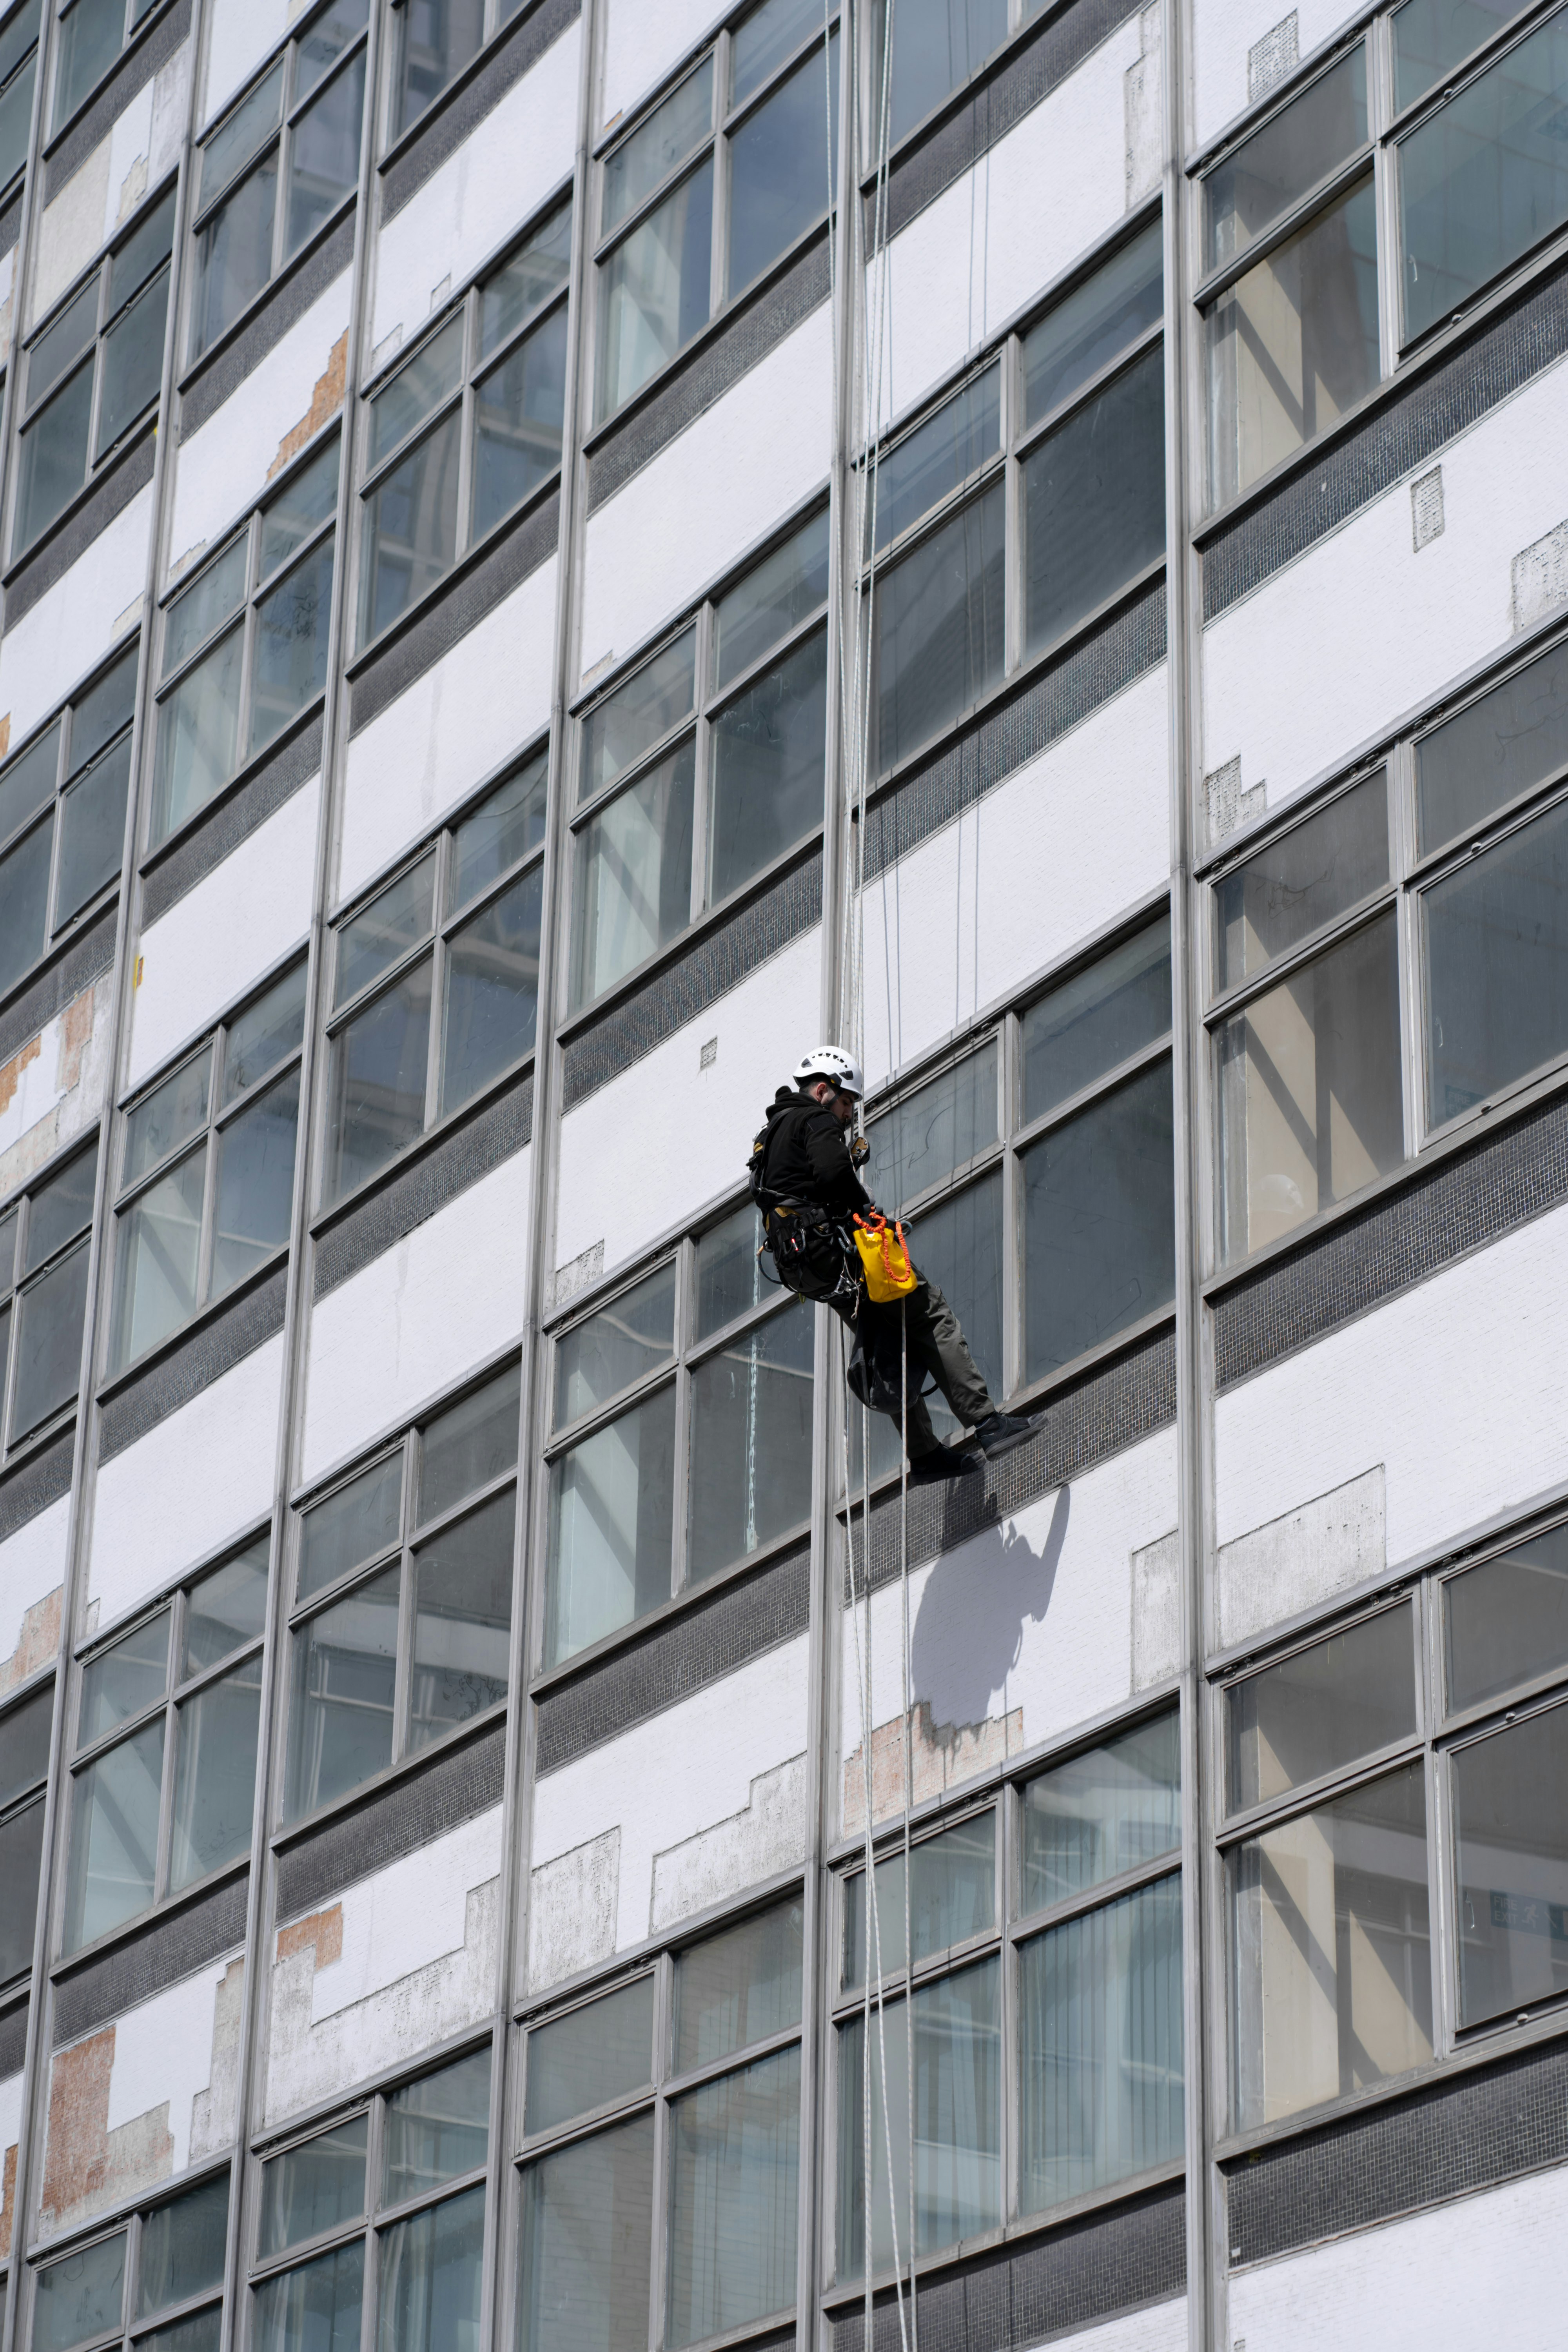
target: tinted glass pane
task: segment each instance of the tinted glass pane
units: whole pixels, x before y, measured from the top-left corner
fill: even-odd
[[[566,285],[571,264],[572,209],[569,202],[535,230],[525,245],[483,284],[479,299],[479,348],[481,356],[488,356],[536,310]]]
[[[255,2340],[258,2352],[297,2352],[307,2346],[310,2352],[358,2352],[361,2335],[361,2298],[363,2256],[363,2241],[357,2238],[338,2250],[273,2278],[255,2291]]]
[[[174,2323],[138,2339],[138,2352],[220,2352],[222,2305],[214,2305],[185,2319]]]
[[[585,1441],[555,1465],[552,1479],[550,1593],[546,1655],[552,1664],[627,1624],[670,1596],[676,1395],[672,1385]]]
[[[1490,39],[1516,11],[1516,0],[1408,0],[1392,16],[1396,110],[1410,106],[1480,45]]]
[[[8,185],[25,165],[30,136],[32,109],[37,67],[36,48],[0,90],[0,185]],[[19,11],[12,25],[29,19],[36,26],[39,9],[36,6]],[[29,37],[36,41],[36,31]]]
[[[1568,1662],[1568,1529],[1557,1527],[1447,1581],[1443,1588],[1448,1705],[1454,1710],[1478,1705]]]
[[[915,2250],[926,2253],[996,2225],[1002,2218],[999,1962],[994,1958],[916,1990],[914,2019]],[[871,2035],[872,2261],[877,2269],[892,2263],[888,2142],[891,2138],[891,2176],[898,2188],[900,2248],[907,2250],[909,2232],[909,2037],[901,2003],[889,2004],[884,2032]],[[858,2276],[863,2268],[865,2213],[862,2030],[858,2018],[838,2034],[838,2276]],[[882,2073],[883,2048],[888,2067],[885,2105]]]
[[[1023,1793],[1022,1879],[1020,1907],[1025,1915],[1065,1900],[1128,1870],[1138,1868],[1179,1847],[1181,1839],[1179,1720],[1174,1712],[1138,1726],[1028,1782]]]
[[[336,1197],[370,1176],[422,1131],[424,1127],[432,973],[426,959],[352,1021],[332,1043],[327,1195]]]
[[[889,138],[894,143],[977,69],[1008,30],[1007,0],[899,0],[893,14],[892,67],[888,115]],[[876,0],[872,11],[873,117],[879,128],[871,143],[878,147],[881,117],[880,67],[885,43],[886,0]]]
[[[396,1540],[400,1527],[403,1454],[401,1448],[303,1515],[301,1519],[298,1596],[302,1600],[372,1558]]]
[[[548,778],[548,755],[542,754],[521,768],[454,829],[451,905],[459,907],[543,840]]]
[[[0,1717],[0,1806],[8,1805],[20,1794],[47,1777],[53,1710],[53,1685],[52,1681]]]
[[[96,453],[100,458],[147,408],[157,401],[161,388],[169,280],[164,270],[142,292],[104,338]]]
[[[289,210],[284,258],[293,256],[353,191],[357,184],[364,92],[365,58],[363,50],[295,121],[292,136]]]
[[[367,24],[370,0],[333,0],[333,5],[315,17],[310,28],[298,44],[295,85],[296,100],[303,96],[319,81]]]
[[[1171,1066],[1163,1060],[1050,1132],[1024,1157],[1026,1247],[1026,1362],[1030,1381],[1056,1368],[1172,1301],[1175,1288]]]
[[[707,1337],[760,1301],[771,1291],[759,1265],[758,1251],[763,1238],[761,1220],[750,1202],[701,1237],[697,1245],[698,1285],[697,1337]]]
[[[689,630],[637,672],[589,713],[584,723],[578,794],[580,802],[593,797],[642,756],[691,709],[694,696],[695,634]]]
[[[826,601],[829,567],[829,516],[826,509],[810,520],[715,603],[716,683],[722,688]]]
[[[59,730],[58,722],[22,753],[0,775],[0,841],[8,838],[26,819],[46,804],[55,790],[58,767]]]
[[[1023,1116],[1036,1120],[1160,1038],[1171,1028],[1171,917],[1163,916],[1031,1005],[1023,1017]]]
[[[689,1581],[700,1582],[807,1518],[810,1508],[815,1316],[810,1305],[801,1302],[737,1337],[692,1371]]]
[[[37,339],[28,351],[26,367],[26,401],[29,408],[34,407],[81,354],[90,347],[96,331],[99,304],[99,287],[95,278],[71,300],[52,324]]]
[[[231,1121],[216,1139],[217,1165],[209,1295],[215,1298],[256,1269],[289,1238],[300,1080],[295,1071]]]
[[[336,437],[292,481],[263,513],[258,579],[266,580],[317,527],[330,519],[336,510],[341,444]]]
[[[165,1721],[161,1716],[87,1768],[73,1782],[65,1942],[68,1950],[89,1942],[147,1907],[154,1895]]]
[[[37,2272],[35,2291],[32,2341],[33,2352],[61,2352],[121,2324],[126,2243],[123,2231]]]
[[[85,363],[25,429],[19,442],[20,469],[14,547],[16,552],[30,544],[50,524],[82,487],[87,467],[93,373],[90,362]]]
[[[892,1214],[930,1187],[942,1182],[996,1140],[997,1045],[993,1042],[903,1099],[867,1129],[872,1154],[862,1177],[867,1188],[887,1213]]]
[[[764,0],[734,29],[731,52],[731,104],[737,105],[762,85],[790,54],[821,27],[823,12],[816,6],[816,0]]]
[[[130,1363],[188,1319],[196,1309],[206,1153],[200,1149],[152,1185],[118,1220],[118,1289],[115,1356],[119,1364]]]
[[[990,1929],[995,1923],[995,1815],[988,1811],[911,1846],[909,1914],[916,1964]],[[905,1965],[904,1856],[900,1851],[877,1864],[875,1874],[876,1916],[869,1942],[874,1978],[902,1970]],[[864,1985],[868,1952],[864,1871],[845,1881],[841,1990],[848,1990]]]
[[[666,175],[691,152],[712,125],[712,59],[709,57],[605,163],[601,234],[606,234],[638,206]]]
[[[1243,250],[1368,138],[1365,51],[1360,44],[1237,149],[1205,182],[1205,267],[1214,267]]]
[[[220,622],[237,610],[244,597],[249,541],[242,535],[169,605],[165,622],[163,676],[179,667]]]
[[[117,250],[110,266],[109,305],[110,311],[117,310],[171,254],[175,214],[175,194],[172,189]]]
[[[1157,345],[1047,437],[1024,465],[1026,635],[1032,650],[1070,630],[1164,551],[1163,357]]]
[[[463,352],[463,319],[458,314],[428,341],[372,400],[368,464],[374,466],[387,456],[455,390],[461,377]]]
[[[507,1691],[515,1500],[509,1489],[437,1538],[415,1555],[416,1606],[408,1745],[412,1750],[426,1745],[478,1712],[504,1699]]]
[[[1568,1039],[1568,975],[1563,969],[1568,933],[1568,807],[1559,804],[1423,894],[1427,977],[1428,1117],[1434,1125],[1460,1115],[1483,1098],[1561,1055]]]
[[[282,98],[284,61],[281,58],[261,82],[248,94],[205,142],[201,154],[200,202],[209,204],[246,164],[252,160],[278,123]]]
[[[509,887],[497,899],[449,937],[438,1109],[445,1113],[470,1098],[534,1046],[538,992],[542,867],[537,866]]]
[[[460,417],[456,410],[385,477],[365,503],[360,637],[366,643],[444,575],[456,553]]]
[[[414,122],[477,53],[483,37],[483,0],[416,0],[403,11],[399,32],[397,128],[401,131]]]
[[[132,718],[140,650],[134,646],[73,704],[68,768],[74,774]]]
[[[70,1402],[79,1388],[86,1299],[88,1255],[85,1245],[60,1261],[24,1294],[17,1305],[11,1435],[19,1439]]]
[[[1568,1988],[1568,1712],[1558,1706],[1522,1721],[1453,1756],[1458,1856],[1461,2026],[1557,1998]]]
[[[523,2171],[518,2300],[520,2345],[524,2352],[639,2352],[647,2341],[655,2125],[649,2114],[536,2161]]]
[[[795,2045],[673,2102],[669,2110],[670,2203],[667,2344],[679,2347],[795,2305],[801,2051]]]
[[[731,134],[728,290],[731,296],[742,289],[828,208],[831,184],[828,158],[829,120],[834,127],[834,173],[836,177],[838,49],[836,36],[829,46],[831,95],[825,96],[822,52],[806,60]]]
[[[61,20],[53,125],[58,131],[110,68],[119,54],[124,37],[124,11],[120,0],[77,0],[77,5]]]
[[[339,929],[335,1003],[341,1006],[387,969],[430,930],[434,919],[435,858],[426,855]]]
[[[163,1697],[167,1688],[170,1616],[165,1609],[91,1660],[83,1670],[78,1735],[78,1748],[87,1746]]]
[[[1247,2129],[1403,2073],[1430,2059],[1432,2020],[1424,1770],[1418,1762],[1284,1823],[1237,1849],[1226,1864],[1232,1919],[1234,2123]]]
[[[620,405],[689,341],[709,318],[713,165],[709,159],[648,215],[602,266],[598,415],[603,417]]]
[[[269,1545],[265,1536],[239,1557],[224,1564],[192,1588],[185,1609],[184,1674],[193,1674],[215,1664],[248,1640],[258,1638],[265,1629]]]
[[[826,638],[819,633],[717,715],[710,733],[711,797],[709,903],[725,898],[823,821],[826,692]]]
[[[0,1824],[0,1877],[8,1891],[5,1904],[0,1907],[0,1986],[32,1970],[43,1846],[44,1804],[41,1797]]]
[[[690,922],[694,749],[689,740],[598,814],[576,838],[575,1003],[590,1002],[675,938]]]
[[[1568,219],[1568,159],[1558,133],[1568,89],[1568,21],[1553,16],[1402,142],[1398,152],[1405,335],[1412,339],[1462,307],[1479,288]]]
[[[668,1359],[673,1350],[676,1267],[672,1261],[563,1335],[556,1345],[555,1427],[559,1428],[600,1405]]]
[[[567,310],[563,305],[479,383],[476,397],[472,537],[480,538],[560,467],[567,349]]]
[[[149,2212],[142,2221],[138,2265],[137,2315],[138,2318],[223,2284],[230,2178],[226,2170]]]
[[[880,549],[915,522],[997,452],[1000,434],[1000,369],[994,365],[879,460],[874,479],[877,548]],[[868,539],[872,482],[866,488]]]
[[[297,1817],[355,1787],[391,1761],[400,1572],[395,1564],[310,1622],[294,1640],[294,1685],[290,1713],[290,1817]]]
[[[426,1521],[441,1515],[464,1496],[515,1465],[518,1457],[521,1368],[515,1363],[426,1425],[421,1444],[420,1517]]]
[[[226,783],[236,769],[243,632],[235,629],[186,677],[161,707],[153,827],[154,838],[162,839],[185,822]]]
[[[885,771],[951,722],[1001,678],[1004,663],[1004,487],[999,480],[960,513],[952,517],[879,580],[876,598],[876,682],[879,769]]]
[[[1408,1602],[1321,1643],[1230,1687],[1226,1695],[1230,1806],[1239,1808],[1268,1801],[1416,1732],[1411,1608]]]
[[[651,2081],[654,1979],[646,1975],[616,1991],[531,2032],[528,2042],[525,2133],[545,2130],[627,2094]]]
[[[267,283],[270,275],[278,178],[278,159],[275,152],[238,184],[201,229],[196,241],[196,279],[192,305],[191,359],[196,358],[228,328]]]
[[[124,1182],[132,1184],[195,1134],[206,1121],[210,1093],[211,1053],[209,1047],[155,1088],[127,1116],[124,1160]]]
[[[39,1265],[65,1242],[86,1228],[91,1218],[97,1163],[96,1147],[81,1154],[32,1192],[26,1243],[18,1272],[24,1274]]]
[[[1223,1249],[1229,1258],[1260,1247],[1401,1163],[1404,1155],[1396,940],[1392,909],[1255,1000],[1216,1033],[1216,1062],[1221,1129]]]
[[[482,2182],[462,2195],[402,2221],[380,2238],[380,2287],[377,2330],[378,2352],[474,2352],[479,2344],[484,2235],[485,2189]]]
[[[1217,504],[1244,488],[1340,416],[1376,383],[1380,373],[1374,184],[1369,174],[1236,281],[1205,313],[1211,433],[1210,498]]]
[[[675,2072],[678,2075],[714,2062],[800,2021],[804,1914],[799,1902],[780,1904],[679,1953],[675,1965]]]
[[[1247,860],[1215,887],[1216,983],[1222,990],[1249,976],[1385,883],[1389,873],[1386,778],[1381,769],[1330,805]]]
[[[0,863],[0,989],[8,988],[42,952],[47,938],[48,887],[53,833],[52,821],[46,821],[23,838]]]
[[[0,81],[8,81],[33,49],[38,37],[41,16],[41,0],[23,0],[23,5],[12,11],[0,31]],[[812,0],[795,0],[795,5],[810,6]]]
[[[302,1042],[307,985],[307,966],[302,960],[229,1024],[225,1056],[223,1097],[227,1104]]]
[[[177,1710],[177,1749],[170,1865],[170,1887],[177,1890],[248,1852],[251,1843],[262,1664],[258,1657],[247,1661],[234,1674],[208,1686]]]
[[[1416,802],[1420,852],[1426,854],[1484,821],[1491,812],[1541,782],[1568,762],[1568,643],[1556,646],[1422,739],[1416,746]]]
[[[258,603],[254,640],[248,751],[254,755],[325,688],[334,547],[330,537]]]
[[[490,2051],[488,2046],[392,2094],[386,2104],[384,2131],[384,2203],[394,2205],[484,2164],[486,2160],[490,2088]]]
[[[1181,1882],[1174,1875],[1060,1926],[1021,1947],[1019,1957],[1021,2133],[1020,2210],[1035,2212],[1183,2158],[1184,2127]]]
[[[56,888],[55,924],[57,929],[119,874],[122,859],[126,805],[131,767],[132,740],[129,732],[70,786],[61,802],[59,857]]]
[[[5,1217],[0,1219],[0,1296],[10,1291],[14,1276],[18,1211],[14,1207]]]
[[[1050,311],[1022,341],[1026,424],[1031,425],[1068,399],[1163,316],[1163,227],[1157,219]]]

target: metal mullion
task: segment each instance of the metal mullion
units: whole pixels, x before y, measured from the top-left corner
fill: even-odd
[[[696,1248],[689,1235],[680,1243],[678,1252],[675,1395],[675,1457],[672,1480],[672,1512],[671,1597],[687,1590],[689,1501],[691,1378],[688,1357],[695,1321]]]
[[[695,737],[689,901],[689,920],[696,922],[708,906],[710,835],[710,723],[705,714],[707,686],[712,667],[713,611],[711,600],[705,600],[695,616],[693,700],[698,714]]]
[[[301,1059],[301,1048],[297,1047],[272,1066],[249,1086],[212,1115],[211,1125],[215,1131],[226,1131],[273,1087],[284,1079],[291,1069],[299,1065]]]
[[[1004,454],[1005,502],[1004,536],[1005,620],[1004,635],[1004,675],[1010,675],[1021,664],[1026,651],[1022,441],[1024,412],[1020,336],[1009,334],[1000,352],[1001,436]]]
[[[329,1038],[334,1038],[357,1017],[405,978],[413,968],[430,952],[437,935],[433,929],[425,933],[415,946],[405,950],[398,960],[365,984],[359,993],[331,1013],[326,1026]]]
[[[401,1543],[385,1549],[329,1585],[312,1592],[305,1602],[295,1602],[286,1610],[286,1629],[292,1635],[329,1607],[349,1595],[362,1584],[381,1574],[400,1557],[404,1547]],[[292,1829],[292,1822],[283,1825]]]
[[[1398,365],[1403,291],[1397,222],[1397,163],[1394,149],[1383,135],[1394,113],[1392,11],[1373,18],[1367,27],[1365,46],[1369,110],[1373,137],[1373,162],[1380,382],[1394,374]]]
[[[1419,1736],[1411,1736],[1356,1760],[1353,1767],[1324,1775],[1265,1804],[1228,1817],[1215,1834],[1215,1843],[1222,1860],[1243,1843],[1320,1809],[1325,1803],[1349,1794],[1420,1759],[1426,1744]]]
[[[203,1207],[197,1255],[195,1308],[197,1313],[207,1304],[216,1237],[218,1144],[216,1121],[210,1114],[202,1147],[205,1158],[203,1180]]]
[[[319,524],[267,573],[260,573],[259,546],[258,553],[258,577],[255,593],[258,598],[288,572],[299,566],[326,541],[333,535],[336,519],[335,510]],[[308,469],[300,467],[290,478],[298,478],[298,474]],[[324,439],[317,446],[316,455],[326,445]]]
[[[256,625],[257,573],[259,568],[260,520],[258,509],[247,520],[245,529],[247,541],[245,568],[246,592],[238,620],[242,634],[240,682],[237,698],[237,773],[248,756],[244,748],[248,739]]]
[[[372,2199],[372,2226],[378,2234],[478,2187],[489,2188],[489,2164],[479,2168],[469,2168],[466,2172],[442,2180],[437,2186],[418,2191],[395,2204],[384,2206]],[[389,2094],[381,2093],[375,2104],[382,2108]],[[378,2161],[375,2178],[383,2178]],[[384,2150],[384,2126],[381,2144]]]
[[[1391,863],[1395,878],[1395,928],[1398,1019],[1401,1050],[1401,1102],[1405,1160],[1415,1159],[1423,1140],[1423,1108],[1426,1099],[1426,1067],[1419,939],[1420,911],[1416,894],[1405,879],[1412,865],[1415,840],[1414,750],[1409,740],[1393,746],[1385,763]]]
[[[624,2095],[545,2132],[526,2138],[511,2160],[514,2170],[524,2169],[562,2150],[583,2143],[652,2110],[658,2095],[656,2084],[650,2083],[629,2096]]]
[[[410,1753],[409,1738],[412,1704],[414,1557],[408,1531],[411,1521],[414,1490],[412,1432],[402,1440],[401,1542],[398,1556],[400,1569],[396,1669],[395,1692],[392,1762],[400,1762]]]
[[[668,2102],[664,2092],[673,2069],[675,1970],[672,1955],[667,1948],[656,1958],[653,2053],[655,2090],[652,2105],[654,2129],[649,2277],[648,2344],[655,2348],[662,2343],[668,2238],[666,2224],[666,2179],[668,2137]]]
[[[997,1024],[999,1075],[1002,1095],[998,1121],[1003,1174],[1003,1373],[1005,1396],[1016,1394],[1023,1385],[1026,1360],[1025,1308],[1024,1181],[1020,1160],[1014,1140],[1022,1097],[1021,1016],[1013,1009]]]
[[[1003,1782],[995,1803],[994,1884],[996,1918],[1000,1935],[999,1990],[1000,2035],[998,2102],[1001,2139],[999,2153],[1000,2221],[1005,2229],[1018,2211],[1021,2163],[1021,2132],[1018,2053],[1021,2048],[1016,1948],[1008,1933],[1016,1906],[1013,1864],[1017,1844],[1018,1792],[1015,1782]]]
[[[441,927],[441,915],[447,900],[452,848],[451,828],[444,828],[436,839],[433,887],[432,929],[428,938],[431,959],[426,1097],[423,1132],[428,1132],[439,1115],[445,1003],[448,954],[447,940]]]
[[[1092,404],[1110,382],[1162,342],[1164,330],[1163,315],[1119,351],[1115,356],[1080,383],[1074,391],[1040,418],[1026,425],[1022,414],[1022,387],[1019,383],[1019,421],[1014,449],[1021,463],[1035,453],[1040,444],[1077,414]],[[1020,353],[1018,366],[1021,378],[1021,335],[1010,339]]]
[[[696,1369],[711,1360],[751,1332],[784,1313],[796,1299],[796,1294],[784,1293],[781,1297],[764,1299],[712,1333],[704,1335],[700,1342],[692,1341],[687,1360],[689,1369]]]
[[[1204,1015],[1205,1025],[1211,1029],[1261,999],[1284,981],[1295,977],[1308,963],[1359,929],[1364,929],[1395,903],[1400,886],[1392,878],[1342,913],[1333,917],[1295,946],[1284,951],[1259,971],[1212,1000]]]
[[[241,1645],[211,1666],[201,1669],[181,1681],[174,1680],[171,1685],[172,1702],[183,1706],[198,1697],[255,1657],[260,1656],[264,1643],[259,1638]],[[181,1594],[182,1601],[188,1600],[188,1596]]]
[[[140,2316],[133,2316],[125,2332],[127,2336],[135,2336],[143,2343],[149,2334],[201,2314],[209,2307],[222,2305],[222,2285],[206,2288]],[[136,2284],[140,2286],[139,2268]]]
[[[447,942],[479,914],[493,907],[517,881],[524,877],[530,867],[542,865],[542,850],[537,847],[525,853],[500,876],[462,903],[437,928],[437,936]]]
[[[154,1906],[165,1899],[169,1890],[172,1842],[172,1820],[174,1772],[174,1752],[177,1732],[172,1678],[167,1685],[164,1706],[165,1726],[160,1787],[160,1814],[152,1903]],[[171,1622],[171,1651],[172,1654],[174,1628]]]
[[[710,320],[719,312],[727,298],[730,238],[730,152],[724,128],[724,99],[730,84],[731,35],[727,27],[722,27],[714,44],[710,124],[710,150],[713,160],[712,202],[711,205]]]
[[[68,1759],[69,1771],[75,1776],[100,1760],[107,1752],[146,1728],[170,1704],[171,1685],[166,1683],[163,1694],[157,1701],[150,1703],[135,1716],[128,1717],[89,1743],[79,1745]],[[78,1661],[83,1669],[96,1662],[95,1657]],[[101,1656],[117,1644],[112,1642],[96,1655]],[[146,1624],[157,1612],[152,1612],[141,1623]]]
[[[110,261],[106,256],[98,269],[98,300],[91,358],[93,375],[83,481],[89,481],[96,468],[99,428],[102,398],[102,367],[100,363],[105,332],[108,322],[104,315],[107,308]]]
[[[325,2253],[334,2252],[365,2236],[369,2223],[363,2210],[360,2215],[291,2245],[252,2264],[244,2281],[236,2281],[252,2291],[283,2273],[299,2269]],[[271,2157],[256,2159],[261,2170]],[[340,2119],[345,2122],[353,2120],[353,2113]],[[289,2145],[297,2147],[304,2143],[297,2140]],[[258,2221],[260,2202],[258,2199]]]
[[[377,2191],[382,2179],[385,2094],[372,2095],[367,2105],[367,2137],[365,2168],[364,2218],[365,2253],[362,2273],[361,2320],[362,2331],[362,2352],[373,2352],[377,2340],[380,2273],[379,2238],[375,2224]]]
[[[1216,266],[1201,281],[1192,295],[1193,305],[1202,313],[1225,291],[1280,247],[1317,213],[1340,195],[1373,164],[1376,142],[1370,139],[1325,175],[1289,209],[1237,253]]]
[[[564,308],[570,299],[570,289],[563,289],[538,304],[507,336],[487,351],[480,351],[479,342],[478,301],[480,282],[477,278],[468,291],[475,297],[474,359],[471,371],[476,385],[479,379],[488,377],[533,335],[537,330],[554,311]]]
[[[1447,1750],[1505,1723],[1508,1716],[1538,1711],[1538,1704],[1568,1696],[1564,1684],[1565,1666],[1559,1664],[1510,1687],[1506,1693],[1450,1715],[1435,1713],[1429,1738]],[[1441,1612],[1435,1605],[1434,1614],[1438,1625],[1434,1636],[1436,1662],[1433,1672],[1440,1673],[1443,1664],[1442,1651]],[[1442,1685],[1439,1680],[1437,1705],[1441,1706]]]

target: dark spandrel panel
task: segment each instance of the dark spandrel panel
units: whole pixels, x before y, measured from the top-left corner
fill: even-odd
[[[1510,1689],[1568,1663],[1568,1527],[1556,1527],[1446,1581],[1442,1589],[1448,1707],[1455,1712],[1500,1696]]]

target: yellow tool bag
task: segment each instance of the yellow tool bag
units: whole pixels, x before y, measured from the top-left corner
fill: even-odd
[[[891,1304],[915,1291],[920,1281],[910,1263],[901,1224],[892,1224],[879,1213],[869,1218],[854,1216],[854,1237],[860,1258],[868,1297],[875,1304]]]

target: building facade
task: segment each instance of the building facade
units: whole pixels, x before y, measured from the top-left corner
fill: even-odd
[[[0,21],[0,2352],[683,2352],[696,2347],[1133,2352],[1559,2335],[1568,2031],[1568,7],[1456,0],[24,0]],[[1029,1444],[950,1487],[901,1490],[896,1431],[847,1413],[839,1325],[768,1282],[743,1164],[773,1087],[825,1035],[863,1053],[874,1188],[960,1312],[994,1396],[1045,1415]]]

